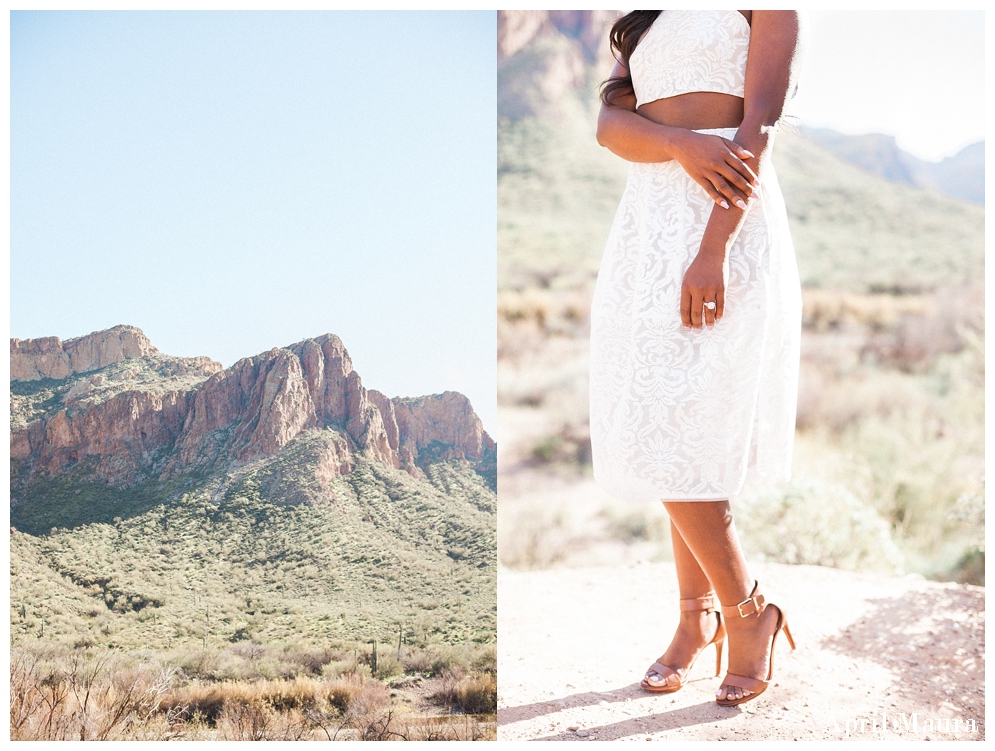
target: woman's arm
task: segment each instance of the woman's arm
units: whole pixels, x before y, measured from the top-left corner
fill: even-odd
[[[747,159],[747,163],[757,174],[772,144],[772,135],[783,112],[790,88],[798,43],[798,19],[796,11],[753,11],[750,45],[746,72],[743,121],[734,139],[756,155]],[[734,208],[727,211],[712,211],[697,255],[684,276],[681,301],[681,314],[683,325],[699,328],[704,324],[709,326],[722,317],[724,305],[724,270],[726,257],[741,227],[745,211]],[[716,310],[702,312],[703,302],[716,302]]]
[[[664,162],[676,159],[690,176],[704,188],[716,203],[726,209],[732,204],[744,203],[752,191],[748,184],[756,181],[756,176],[743,161],[754,155],[737,143],[716,136],[700,134],[687,129],[658,124],[638,114],[634,94],[622,95],[615,94],[610,105],[602,104],[598,120],[597,139],[600,144],[627,161],[646,163]],[[612,77],[623,77],[628,74],[621,62],[617,62],[612,72]]]

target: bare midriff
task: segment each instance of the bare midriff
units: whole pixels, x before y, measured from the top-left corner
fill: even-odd
[[[686,129],[738,128],[742,122],[744,114],[744,100],[738,96],[714,92],[691,92],[649,102],[637,107],[637,113],[659,124]]]

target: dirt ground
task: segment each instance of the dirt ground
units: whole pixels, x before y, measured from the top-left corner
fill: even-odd
[[[676,626],[678,593],[672,563],[634,563],[611,566],[499,573],[499,685],[498,736],[500,740],[801,740],[834,739],[979,740],[984,738],[984,588],[927,581],[917,576],[897,578],[817,567],[758,564],[753,567],[769,599],[784,609],[799,649],[791,652],[785,639],[778,639],[773,682],[762,697],[734,708],[718,707],[713,698],[721,679],[712,677],[713,647],[709,647],[692,670],[690,683],[672,695],[655,695],[641,691],[637,683],[648,666],[663,652]]]

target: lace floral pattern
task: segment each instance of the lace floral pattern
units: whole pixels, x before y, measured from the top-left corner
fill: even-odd
[[[750,27],[745,18],[736,10],[696,11],[663,10],[635,48],[629,60],[629,67],[638,106],[659,99],[696,91],[718,92],[743,97],[750,36]]]
[[[713,204],[703,189],[675,162],[631,165],[628,181],[607,242],[592,303],[590,422],[595,476],[600,485],[617,497],[638,500],[723,500],[739,493],[749,472],[771,482],[789,479],[795,418],[801,315],[800,285],[784,205],[771,164],[763,165],[761,188],[751,202],[742,229],[729,253],[729,272],[724,317],[711,328],[693,330],[682,327],[679,311],[682,278],[698,250]],[[736,129],[700,131],[732,138]]]

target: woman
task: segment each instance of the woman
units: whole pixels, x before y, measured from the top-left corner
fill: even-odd
[[[718,703],[731,706],[754,698],[765,690],[773,672],[773,649],[782,630],[794,647],[782,609],[765,601],[745,561],[731,517],[729,499],[740,492],[748,475],[776,481],[789,478],[797,388],[801,307],[799,281],[783,203],[768,155],[791,87],[798,37],[798,19],[794,11],[633,11],[612,25],[611,42],[618,61],[603,89],[597,141],[633,164],[602,262],[592,306],[591,427],[595,477],[611,494],[630,499],[662,499],[669,515],[681,601],[680,624],[668,649],[650,668],[640,685],[652,692],[678,691],[699,652],[715,643],[718,675],[724,641],[729,641],[728,672],[717,692]]]

